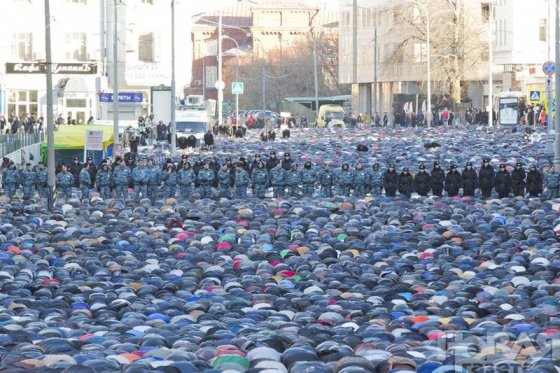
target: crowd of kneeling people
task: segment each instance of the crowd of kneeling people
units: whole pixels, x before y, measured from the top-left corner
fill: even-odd
[[[184,198],[246,198],[250,189],[253,197],[264,198],[271,187],[273,197],[311,197],[317,195],[328,197],[335,195],[360,197],[385,195],[390,197],[399,195],[409,197],[414,193],[424,197],[430,194],[437,196],[473,196],[478,188],[482,198],[490,198],[494,189],[499,198],[524,196],[538,197],[546,186],[545,198],[557,198],[560,184],[560,174],[556,173],[553,167],[543,175],[533,163],[526,172],[521,163],[517,163],[511,174],[502,163],[496,171],[487,158],[477,172],[469,161],[461,172],[452,164],[446,173],[437,160],[428,172],[425,164],[420,164],[418,172],[413,175],[406,166],[398,173],[394,164],[389,164],[385,171],[377,162],[368,168],[361,160],[352,165],[345,163],[337,170],[331,169],[331,164],[314,165],[309,161],[304,162],[302,171],[287,151],[280,160],[272,151],[265,161],[258,153],[250,162],[241,156],[235,164],[229,156],[222,165],[215,156],[207,160],[196,158],[193,164],[185,154],[179,163],[175,163],[169,158],[161,165],[156,165],[151,158],[139,158],[132,154],[117,158],[114,163],[108,160],[102,161],[98,168],[90,158],[82,165],[76,156],[70,165],[60,161],[56,169],[56,189],[62,199],[71,197],[73,188],[80,188],[82,199],[89,200],[91,190],[96,190],[103,199],[113,198],[136,199],[147,198],[151,199],[179,197]],[[4,194],[11,198],[19,187],[24,198],[32,198],[36,191],[42,198],[47,196],[47,169],[41,161],[35,168],[29,162],[21,171],[12,161],[3,167],[2,180]]]

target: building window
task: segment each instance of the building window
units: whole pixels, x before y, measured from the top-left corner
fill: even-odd
[[[148,34],[140,35],[139,40],[138,53],[138,57],[139,61],[148,62],[154,62],[154,41],[153,32]]]
[[[7,104],[9,116],[13,114],[18,116],[22,121],[29,114],[33,114],[37,115],[38,107],[38,91],[29,91],[22,90],[18,91],[9,91],[7,95]]]
[[[31,60],[33,57],[33,44],[32,33],[14,33],[13,36],[13,54],[17,59],[27,61]]]
[[[76,4],[87,5],[87,0],[69,0],[69,2]]]
[[[217,40],[213,39],[215,40],[207,40],[206,45],[206,52],[205,56],[217,56],[218,54],[218,47]]]
[[[67,60],[86,61],[87,59],[86,44],[87,46],[87,39],[86,33],[76,32],[72,33],[66,33],[66,49],[67,47],[66,58]]]
[[[545,18],[539,20],[539,41],[547,42],[547,19]]]
[[[505,18],[503,21],[503,30],[502,28],[503,36],[503,45],[507,45],[507,21]]]
[[[141,0],[141,3],[144,4],[148,4],[153,5],[153,0]]]
[[[217,66],[205,66],[205,72],[204,83],[206,88],[215,88],[215,85],[218,79],[217,74]]]

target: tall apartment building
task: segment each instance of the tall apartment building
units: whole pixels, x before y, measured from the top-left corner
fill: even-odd
[[[114,9],[116,3],[117,15],[116,32],[117,38],[119,91],[141,93],[141,102],[122,102],[120,109],[122,119],[136,119],[138,115],[150,113],[150,90],[152,86],[170,85],[171,75],[171,9],[169,1],[153,0],[129,0],[125,2],[109,0],[57,0],[50,2],[52,51],[55,114],[73,118],[79,123],[84,123],[91,117],[97,118],[112,118],[112,104],[100,101],[100,92],[112,92],[113,66]],[[30,113],[46,114],[46,78],[41,66],[45,59],[45,39],[44,0],[2,0],[0,4],[0,13],[3,19],[0,23],[0,33],[4,36],[0,48],[0,112],[7,114],[14,112],[21,116]],[[180,14],[186,14],[186,4],[179,2],[176,8],[176,70],[179,92],[186,84],[187,69],[186,54],[186,22],[181,22]]]

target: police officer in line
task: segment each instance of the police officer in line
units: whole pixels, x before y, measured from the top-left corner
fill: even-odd
[[[320,187],[321,196],[326,197],[332,197],[333,193],[332,189],[334,185],[334,177],[335,179],[334,173],[330,170],[330,166],[328,163],[324,163],[322,169],[318,172],[317,176],[317,180]]]
[[[19,173],[15,164],[13,161],[10,161],[7,168],[4,169],[2,173],[2,182],[5,195],[11,198],[15,195],[18,186],[19,180]]]
[[[399,184],[399,176],[396,171],[394,164],[390,164],[387,170],[385,171],[384,176],[383,183],[386,194],[386,196],[392,197],[396,196],[396,192],[398,188]]]
[[[411,194],[413,190],[413,178],[409,171],[409,167],[405,167],[401,173],[398,178],[398,189],[399,193],[409,198],[411,197]]]
[[[451,165],[445,179],[445,189],[449,197],[453,197],[459,195],[459,190],[462,186],[462,179],[461,175],[457,170],[456,165]]]
[[[269,174],[265,167],[265,164],[261,161],[259,161],[256,166],[253,170],[251,174],[251,183],[253,187],[253,195],[258,198],[265,198],[267,190],[269,186]]]
[[[181,198],[192,198],[194,195],[194,183],[196,176],[189,162],[184,162],[181,168],[178,172],[178,176],[177,180],[179,187],[179,191]]]
[[[364,168],[364,166],[361,161],[358,161],[356,165],[355,164],[355,169],[353,173],[354,179],[354,196],[360,198],[365,197],[367,193],[370,175]]]
[[[147,171],[144,166],[144,159],[140,159],[138,162],[138,166],[133,169],[132,174],[132,180],[134,187],[134,196],[136,200],[140,200],[142,198],[146,198],[148,197],[147,193],[148,175]]]
[[[420,164],[418,173],[414,177],[414,188],[417,193],[421,196],[427,196],[431,188],[431,174],[426,171],[426,167],[424,163]]]
[[[301,175],[301,179],[303,188],[302,189],[302,193],[304,197],[313,197],[314,192],[315,184],[317,180],[317,176],[315,172],[312,167],[312,163],[309,161],[305,161],[304,168]]]
[[[286,174],[286,170],[282,167],[282,163],[280,161],[276,161],[276,166],[270,170],[270,183],[273,189],[273,197],[276,198],[285,196]]]
[[[511,179],[513,196],[516,197],[521,196],[521,197],[525,196],[525,185],[526,173],[521,163],[517,162],[515,168],[511,174]]]
[[[243,168],[243,163],[239,161],[236,165],[235,184],[235,198],[242,199],[247,198],[247,190],[250,180],[248,172]]]
[[[226,162],[221,167],[220,171],[218,173],[218,194],[220,198],[231,198],[231,175],[232,171]]]
[[[81,195],[82,200],[87,201],[85,202],[89,201],[90,194],[90,190],[92,187],[92,181],[89,170],[91,164],[87,163],[86,163],[80,171],[79,176]]]
[[[209,162],[207,161],[203,163],[203,168],[199,171],[197,180],[198,179],[200,186],[200,198],[212,198],[212,186],[214,178],[214,173],[209,167]]]
[[[42,197],[46,198],[48,195],[48,171],[43,162],[38,162],[38,164],[35,171],[36,179],[35,177],[36,183],[36,188],[38,192],[40,197]]]
[[[163,198],[175,198],[176,193],[177,179],[177,174],[173,168],[173,164],[167,164],[167,169],[161,173],[161,180],[163,184],[162,186],[163,192]]]
[[[433,164],[433,168],[430,174],[430,179],[432,192],[434,196],[442,197],[444,187],[445,175],[444,171],[441,168],[440,161],[435,161]]]
[[[373,196],[378,196],[382,195],[383,187],[383,180],[384,176],[382,170],[381,172],[379,163],[374,163],[372,166],[372,170],[370,173],[369,184],[372,197]]]
[[[474,197],[475,190],[478,185],[478,176],[476,172],[473,168],[472,162],[467,162],[463,171],[461,175],[463,187],[463,196],[467,196]]]
[[[36,183],[36,175],[32,168],[31,163],[26,163],[26,167],[22,170],[19,177],[19,181],[23,192],[23,197],[27,199],[33,197],[34,193],[34,187]]]
[[[490,198],[494,184],[495,180],[495,173],[493,168],[490,164],[490,159],[487,158],[483,159],[483,164],[479,170],[478,181],[481,192],[482,197],[486,198]]]
[[[353,173],[350,169],[348,163],[344,163],[341,168],[341,169],[336,175],[336,182],[338,189],[340,195],[345,196],[350,196],[352,186],[354,182],[354,177]]]
[[[544,172],[543,182],[544,182],[546,197],[548,199],[554,199],[558,198],[558,194],[560,186],[560,175],[557,171],[554,165],[551,165],[548,171]]]
[[[103,163],[100,170],[96,173],[96,185],[99,191],[101,198],[105,199],[109,199],[111,196],[111,188],[113,181],[113,175],[109,168],[109,166],[107,163]]]
[[[113,178],[115,186],[115,193],[117,198],[128,199],[128,189],[131,178],[131,172],[130,168],[126,166],[124,159],[121,159],[119,163],[115,168],[113,174]]]
[[[543,177],[541,173],[537,168],[535,164],[531,164],[528,172],[526,178],[526,188],[528,193],[530,197],[538,197],[542,192]]]
[[[296,197],[300,196],[299,184],[301,183],[302,179],[301,174],[298,169],[299,165],[295,163],[291,165],[291,169],[287,172],[286,176],[287,196],[292,197]]]
[[[73,175],[68,171],[66,165],[61,165],[61,171],[56,177],[56,185],[57,189],[60,193],[60,197],[66,199],[71,198],[72,188],[75,184],[75,179]]]

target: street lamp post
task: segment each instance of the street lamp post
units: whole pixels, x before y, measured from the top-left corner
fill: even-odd
[[[113,19],[113,85],[113,152],[114,159],[117,155],[117,145],[119,141],[119,108],[118,85],[118,51],[117,8],[117,0],[114,0],[113,7],[114,16]]]
[[[176,108],[175,95],[176,86],[175,67],[175,0],[171,0],[171,98],[170,96],[171,104],[171,121],[170,125],[171,139],[170,152],[171,150],[171,156],[175,156],[176,152],[176,121],[175,112]]]
[[[493,57],[492,53],[493,41],[493,0],[489,0],[489,13],[488,26],[489,30],[488,37],[488,60],[489,67],[488,88],[488,104],[489,108],[488,119],[488,125],[490,128],[493,124],[493,88],[492,63]]]
[[[224,84],[222,80],[222,37],[223,31],[222,16],[221,12],[219,16],[218,35],[218,80],[217,84],[218,94],[218,125],[220,129],[222,127],[223,119],[223,92]]]
[[[55,158],[54,145],[53,100],[52,75],[51,37],[50,18],[50,4],[49,0],[45,0],[44,4],[45,10],[45,29],[46,65],[46,83],[47,105],[47,113],[46,117],[47,125],[47,167],[48,207],[52,211],[54,203],[55,177]]]
[[[555,113],[555,141],[554,164],[556,167],[556,169],[560,169],[560,111],[558,108],[560,101],[560,75],[558,66],[560,66],[560,12],[558,11],[560,8],[560,0],[556,0],[555,15],[555,37],[556,41],[555,58],[555,62],[557,67],[555,72],[556,76],[555,83],[555,98],[556,106]]]

